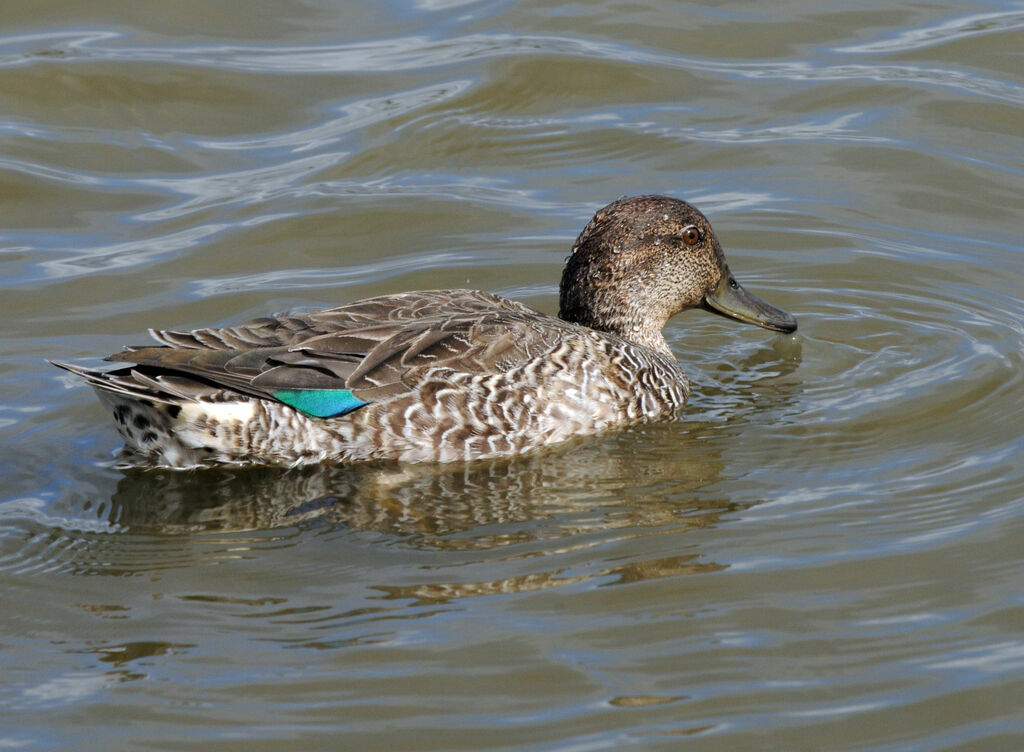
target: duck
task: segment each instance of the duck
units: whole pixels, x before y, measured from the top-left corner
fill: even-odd
[[[576,239],[561,275],[558,317],[493,293],[467,289],[415,291],[378,296],[311,313],[279,313],[232,326],[184,331],[148,330],[156,344],[129,347],[105,359],[121,365],[107,370],[54,361],[92,386],[124,441],[123,458],[134,465],[178,469],[231,465],[297,465],[391,460],[405,463],[469,461],[517,455],[568,440],[678,414],[690,396],[690,384],[661,332],[671,317],[696,307],[783,334],[797,330],[796,318],[750,293],[735,280],[708,219],[688,202],[659,194],[620,198],[597,211]]]

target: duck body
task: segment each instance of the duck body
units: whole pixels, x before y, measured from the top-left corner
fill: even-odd
[[[470,460],[513,455],[582,435],[671,415],[685,405],[690,385],[660,332],[669,316],[698,305],[785,332],[796,328],[793,318],[738,289],[763,308],[750,313],[750,304],[722,312],[715,304],[733,282],[707,220],[687,203],[665,197],[645,196],[617,201],[597,213],[578,238],[563,274],[559,319],[495,294],[471,290],[416,291],[372,298],[305,315],[280,314],[231,327],[180,332],[151,330],[156,346],[129,347],[107,359],[128,365],[105,372],[57,362],[90,383],[112,414],[129,458],[137,464],[179,468],[228,464],[300,464],[384,459],[410,462]]]
[[[132,367],[103,372],[69,367],[93,384],[131,452],[154,464],[178,467],[232,463],[296,464],[387,459],[411,462],[480,459],[515,454],[573,437],[668,414],[684,405],[690,388],[677,362],[657,352],[638,349],[627,340],[556,319],[501,296],[470,290],[439,290],[383,296],[303,316],[268,317],[232,328],[152,333],[163,346],[131,348],[110,358],[132,362]]]

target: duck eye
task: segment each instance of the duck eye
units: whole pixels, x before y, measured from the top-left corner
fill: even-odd
[[[701,232],[694,226],[689,226],[682,231],[681,236],[684,243],[689,246],[693,246],[701,241]]]

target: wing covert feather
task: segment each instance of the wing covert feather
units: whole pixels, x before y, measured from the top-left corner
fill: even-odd
[[[302,316],[284,315],[260,318],[239,326],[183,332],[159,331],[152,334],[163,346],[131,347],[109,359],[135,364],[149,379],[169,375],[188,376],[216,386],[271,400],[280,389],[346,389],[367,402],[414,390],[430,368],[441,367],[460,372],[487,374],[504,372],[551,348],[555,330],[575,328],[521,304],[488,293],[457,290],[399,294],[370,299]]]

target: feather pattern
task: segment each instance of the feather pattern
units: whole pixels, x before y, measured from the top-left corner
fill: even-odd
[[[129,347],[107,359],[125,365],[106,371],[59,363],[55,364],[86,379],[109,409],[132,457],[149,464],[176,467],[222,464],[274,463],[291,465],[315,462],[390,459],[415,462],[466,460],[510,455],[606,429],[672,414],[685,404],[690,386],[659,332],[670,314],[703,303],[705,295],[728,273],[708,225],[706,254],[666,256],[651,236],[631,256],[607,252],[625,266],[614,281],[603,268],[569,274],[586,253],[576,251],[602,233],[612,233],[605,245],[616,242],[622,219],[634,230],[658,214],[665,238],[705,218],[686,203],[662,197],[639,197],[605,207],[581,234],[562,281],[563,310],[570,278],[572,311],[557,319],[504,297],[475,290],[418,291],[376,297],[309,314],[279,314],[228,327],[187,331],[149,330],[157,344]],[[668,295],[642,300],[650,291],[628,289],[651,276],[650,256],[660,257],[664,273],[678,277]],[[619,311],[604,311],[608,283],[631,297]],[[593,311],[581,304],[581,286],[592,286]]]

